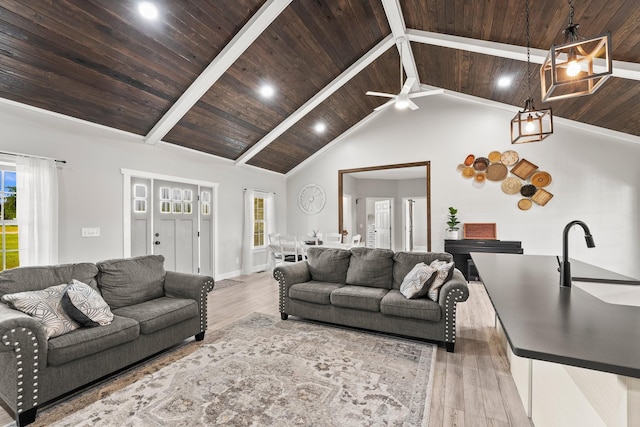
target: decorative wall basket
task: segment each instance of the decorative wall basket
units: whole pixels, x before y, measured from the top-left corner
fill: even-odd
[[[501,153],[497,151],[490,152],[486,157],[469,154],[462,163],[457,166],[457,170],[464,179],[470,180],[474,188],[483,188],[486,182],[492,182],[499,183],[503,193],[509,195],[516,195],[520,197],[516,205],[521,210],[529,210],[534,204],[538,206],[545,206],[554,196],[547,188],[552,182],[552,178],[549,172],[539,170],[538,166],[524,158],[520,158],[517,152],[513,150],[508,150]]]

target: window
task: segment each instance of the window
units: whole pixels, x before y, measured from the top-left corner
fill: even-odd
[[[201,211],[202,215],[206,215],[206,216],[210,215],[211,211],[211,193],[208,191],[203,191],[201,194]]]
[[[254,247],[265,246],[265,199],[260,197],[255,197],[254,200]]]
[[[0,264],[0,271],[19,266],[18,237],[18,229],[16,213],[16,173],[14,167],[4,164],[0,164]]]
[[[146,213],[147,209],[147,186],[143,184],[134,184],[133,197],[134,197],[133,204],[135,213]]]

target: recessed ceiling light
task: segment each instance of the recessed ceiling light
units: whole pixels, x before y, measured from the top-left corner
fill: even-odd
[[[510,86],[512,81],[512,78],[508,76],[504,76],[498,79],[497,85],[502,88],[505,88]]]
[[[262,85],[259,92],[260,92],[261,96],[265,97],[266,98],[271,98],[275,94],[275,90],[271,85],[265,84],[263,85]]]
[[[322,122],[319,122],[315,124],[314,129],[316,133],[323,133],[326,129],[326,124]]]
[[[146,2],[140,2],[138,6],[139,13],[145,18],[148,19],[155,19],[158,17],[159,13],[157,8],[153,3],[144,1]]]

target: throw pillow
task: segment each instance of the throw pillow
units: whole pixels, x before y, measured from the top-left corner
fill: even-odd
[[[344,284],[346,281],[347,272],[351,255],[350,251],[342,249],[332,248],[322,248],[312,247],[307,250],[308,264],[310,274],[312,280],[317,281]]]
[[[450,276],[450,271],[452,274],[452,271],[454,264],[453,262],[447,263],[446,261],[442,261],[436,260],[431,263],[430,266],[436,269],[437,273],[435,274],[435,278],[429,287],[428,294],[429,298],[434,301],[438,303],[439,295],[439,291],[441,286],[447,281]]]
[[[431,283],[435,278],[436,268],[421,262],[415,265],[413,269],[406,275],[400,287],[400,291],[405,297],[410,299],[423,297],[427,292]]]
[[[98,281],[98,286],[103,298],[112,309],[134,305],[164,296],[164,287],[165,271],[163,267],[164,259],[163,255],[146,255],[138,257],[103,261],[96,264],[99,270]]]
[[[19,293],[19,292],[43,290],[49,287],[68,283],[75,278],[87,284],[97,290],[96,278],[98,270],[95,264],[87,263],[78,263],[76,264],[68,264],[48,266],[26,266],[5,270],[0,273],[0,297],[5,294]],[[29,287],[24,287],[26,283]]]
[[[61,305],[61,299],[66,285],[62,284],[49,287],[43,290],[20,292],[2,296],[2,301],[11,307],[27,314],[38,320],[44,328],[48,338],[52,338],[73,331],[81,326],[67,315]]]
[[[388,249],[377,249],[361,247],[355,247],[351,249],[351,257],[347,271],[346,282],[349,285],[354,285],[379,288],[387,289],[391,289],[393,280],[393,251]]]
[[[400,286],[408,272],[417,264],[421,262],[429,265],[435,260],[440,260],[449,262],[453,261],[453,256],[447,253],[431,252],[395,252],[393,256],[393,289],[400,289]]]
[[[99,293],[86,284],[73,278],[72,282],[65,287],[61,301],[62,307],[71,318],[85,327],[91,327],[102,326],[110,324],[113,319],[113,315],[108,305],[104,300]]]

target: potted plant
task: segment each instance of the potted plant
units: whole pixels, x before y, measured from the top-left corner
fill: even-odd
[[[446,239],[459,239],[459,232],[458,234],[459,229],[458,224],[460,223],[456,216],[458,210],[452,207],[449,207],[449,213],[447,219],[447,223],[448,227],[446,230]]]

